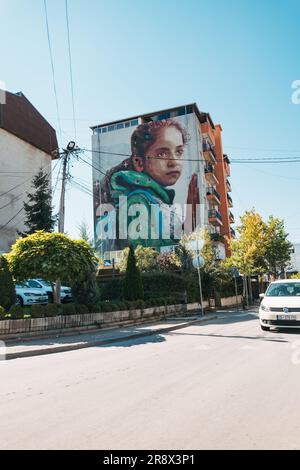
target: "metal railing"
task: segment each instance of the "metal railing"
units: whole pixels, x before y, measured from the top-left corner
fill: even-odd
[[[220,195],[216,190],[216,189],[212,187],[208,187],[207,190],[206,195],[207,193],[207,197],[208,195],[212,195],[216,196],[219,201],[220,201]]]
[[[211,218],[216,218],[222,221],[222,218],[221,213],[214,209],[212,209],[208,211],[208,217]]]

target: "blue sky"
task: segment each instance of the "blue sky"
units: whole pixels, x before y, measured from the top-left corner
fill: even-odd
[[[292,81],[300,79],[299,28],[300,4],[298,0],[277,1],[217,0],[210,2],[199,0],[189,0],[177,3],[172,0],[153,0],[149,3],[132,0],[117,0],[110,2],[99,0],[69,0],[70,28],[72,53],[77,135],[78,145],[90,148],[91,125],[197,101],[199,109],[210,112],[214,122],[222,124],[224,150],[231,158],[300,156],[299,132],[300,106],[291,103]],[[43,0],[0,0],[1,15],[0,40],[0,81],[5,82],[9,91],[22,91],[48,120],[58,129],[46,32]],[[253,207],[265,217],[271,214],[284,218],[291,241],[300,242],[300,210],[299,205],[300,163],[270,164],[233,164],[231,180],[236,221],[245,210]],[[62,133],[61,145],[65,145],[74,135],[70,86],[65,11],[64,0],[48,0],[49,23],[54,59]],[[92,228],[92,199],[87,195],[69,186],[67,193],[66,228],[71,235],[77,236],[77,227],[84,218]],[[91,167],[75,161],[71,173],[91,186]]]

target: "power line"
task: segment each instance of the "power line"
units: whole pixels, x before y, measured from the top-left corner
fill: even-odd
[[[79,157],[79,161],[80,160],[88,165],[103,175],[106,176],[106,172],[101,170],[102,169],[98,168],[91,163],[85,160],[81,157]]]
[[[62,141],[62,134],[61,127],[59,110],[57,93],[54,66],[53,56],[52,52],[50,34],[49,29],[49,25],[47,7],[47,0],[44,0],[44,5],[45,15],[47,34],[48,43],[50,58],[52,74],[53,86],[55,98],[57,115],[57,120],[59,128],[61,143]]]
[[[0,193],[0,198],[12,192],[13,190],[18,188],[19,187],[20,187],[32,179],[32,176],[29,177],[22,182],[14,186],[7,191],[1,194]],[[50,169],[48,173],[47,172],[47,176],[50,176],[51,172],[55,169],[60,159],[59,158],[53,168],[52,170],[50,162]],[[45,169],[49,164],[48,164],[41,168],[41,171],[44,171]],[[34,172],[30,173],[33,174],[37,174]],[[23,191],[22,193],[19,194],[23,194]]]
[[[260,157],[262,158],[254,157],[249,157],[245,158],[230,158],[230,163],[291,163],[296,163],[300,162],[300,157]],[[83,151],[88,152],[99,154],[105,154],[115,156],[120,156],[130,158],[133,156],[131,154],[112,152],[95,150],[84,148],[82,148]],[[197,158],[199,159],[179,158],[172,158],[172,160],[184,162],[204,162],[214,164],[214,162],[209,162],[205,159]],[[142,158],[153,159],[160,160],[158,159],[164,160],[168,160],[168,158],[162,157],[153,157],[147,156],[145,157],[139,157]],[[224,161],[222,160],[216,160],[216,163]]]
[[[70,40],[69,19],[68,4],[68,0],[65,0],[65,5],[66,19],[67,29],[68,47],[69,61],[70,81],[71,88],[72,104],[73,114],[74,128],[74,132],[75,142],[76,140],[76,126],[75,111],[74,96],[73,77],[72,64],[71,45]]]
[[[22,208],[10,219],[2,226],[0,227],[0,231],[4,229],[8,224],[18,216],[18,214],[24,210],[24,206],[22,206]]]

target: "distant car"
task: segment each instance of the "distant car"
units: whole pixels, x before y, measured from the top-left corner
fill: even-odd
[[[53,302],[53,291],[51,282],[41,279],[28,279],[27,284],[33,288],[42,289],[46,291],[48,296],[49,302]],[[61,286],[61,302],[70,302],[73,300],[72,291],[70,287],[66,286]]]
[[[289,279],[287,280],[279,280],[271,283],[268,288],[265,294],[261,294],[262,301],[259,310],[259,319],[262,330],[267,331],[272,327],[283,328],[300,328],[300,280]]]
[[[37,304],[41,304],[46,305],[48,302],[48,296],[45,290],[38,289],[30,287],[27,283],[23,282],[24,283],[19,283],[15,285],[16,294],[17,296],[17,300],[16,304],[22,306],[27,306]]]

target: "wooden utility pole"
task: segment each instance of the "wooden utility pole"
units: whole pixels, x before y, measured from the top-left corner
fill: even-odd
[[[69,156],[74,151],[75,147],[75,142],[72,141],[68,143],[67,149],[64,150],[62,158],[63,158],[62,181],[60,200],[59,212],[58,225],[58,232],[64,233],[65,221],[65,202],[66,184],[68,176],[67,172]],[[57,303],[61,303],[61,281],[59,278],[56,282],[55,296]]]

